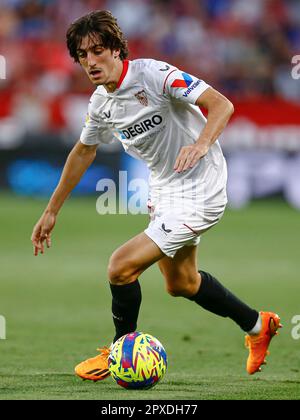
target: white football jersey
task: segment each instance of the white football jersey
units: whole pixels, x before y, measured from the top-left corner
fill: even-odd
[[[195,167],[182,173],[174,172],[174,165],[182,147],[196,142],[206,123],[206,119],[195,103],[198,97],[210,86],[203,81],[178,69],[167,63],[150,59],[139,59],[132,61],[125,60],[121,77],[117,89],[112,93],[107,92],[103,86],[98,86],[91,98],[88,110],[88,116],[80,138],[81,142],[87,145],[92,145],[111,142],[113,138],[117,138],[122,144],[126,152],[135,157],[144,160],[150,170],[149,187],[151,200],[154,204],[171,193],[186,198],[193,195],[199,196],[199,191],[206,207],[215,208],[222,206],[226,203],[226,185],[227,175],[226,164],[218,140],[211,146],[206,156],[199,160]],[[194,188],[201,185],[200,190]]]

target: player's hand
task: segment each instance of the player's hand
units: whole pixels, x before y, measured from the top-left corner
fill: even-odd
[[[55,226],[56,218],[56,214],[49,212],[45,212],[35,226],[32,233],[31,238],[32,243],[34,248],[34,255],[37,256],[39,252],[42,254],[44,253],[44,241],[49,249],[51,245],[51,232]]]
[[[174,165],[174,170],[178,173],[185,171],[190,168],[193,168],[198,161],[204,156],[206,155],[209,149],[209,146],[204,144],[196,144],[198,143],[191,145],[182,147]]]

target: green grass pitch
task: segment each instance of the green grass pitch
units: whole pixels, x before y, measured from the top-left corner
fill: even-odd
[[[168,369],[163,381],[150,391],[128,391],[115,384],[111,378],[95,383],[81,380],[73,375],[74,365],[86,358],[95,355],[97,346],[109,345],[113,335],[110,294],[106,274],[107,261],[114,249],[147,226],[147,216],[98,216],[95,208],[96,198],[86,199],[72,198],[65,204],[54,231],[52,248],[43,256],[33,257],[30,240],[31,230],[45,205],[43,201],[0,195],[1,209],[1,259],[0,312],[6,319],[6,340],[0,340],[0,399],[51,399],[142,400],[263,399],[300,399],[300,341],[292,338],[292,317],[300,312],[299,253],[300,215],[279,200],[254,202],[248,209],[237,212],[227,210],[220,224],[203,236],[199,249],[199,266],[215,275],[225,285],[250,305],[258,309],[273,310],[280,314],[284,327],[270,345],[271,354],[262,373],[250,377],[245,370],[247,351],[244,347],[244,334],[232,321],[212,315],[186,299],[170,297],[166,292],[163,280],[156,266],[150,268],[141,277],[143,296],[138,329],[153,334],[164,344],[168,355]]]

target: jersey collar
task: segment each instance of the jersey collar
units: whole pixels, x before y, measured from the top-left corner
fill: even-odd
[[[129,61],[130,60],[124,60],[123,63],[123,69],[119,80],[117,85],[117,89],[119,89],[128,71]]]

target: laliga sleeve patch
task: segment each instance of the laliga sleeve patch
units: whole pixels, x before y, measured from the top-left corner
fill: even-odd
[[[165,92],[172,97],[194,105],[199,96],[210,86],[202,80],[196,77],[185,72],[178,70],[170,72],[166,79],[165,84]]]
[[[171,87],[180,88],[187,88],[193,83],[193,79],[190,75],[186,73],[182,73],[183,79],[175,79],[171,85]]]

